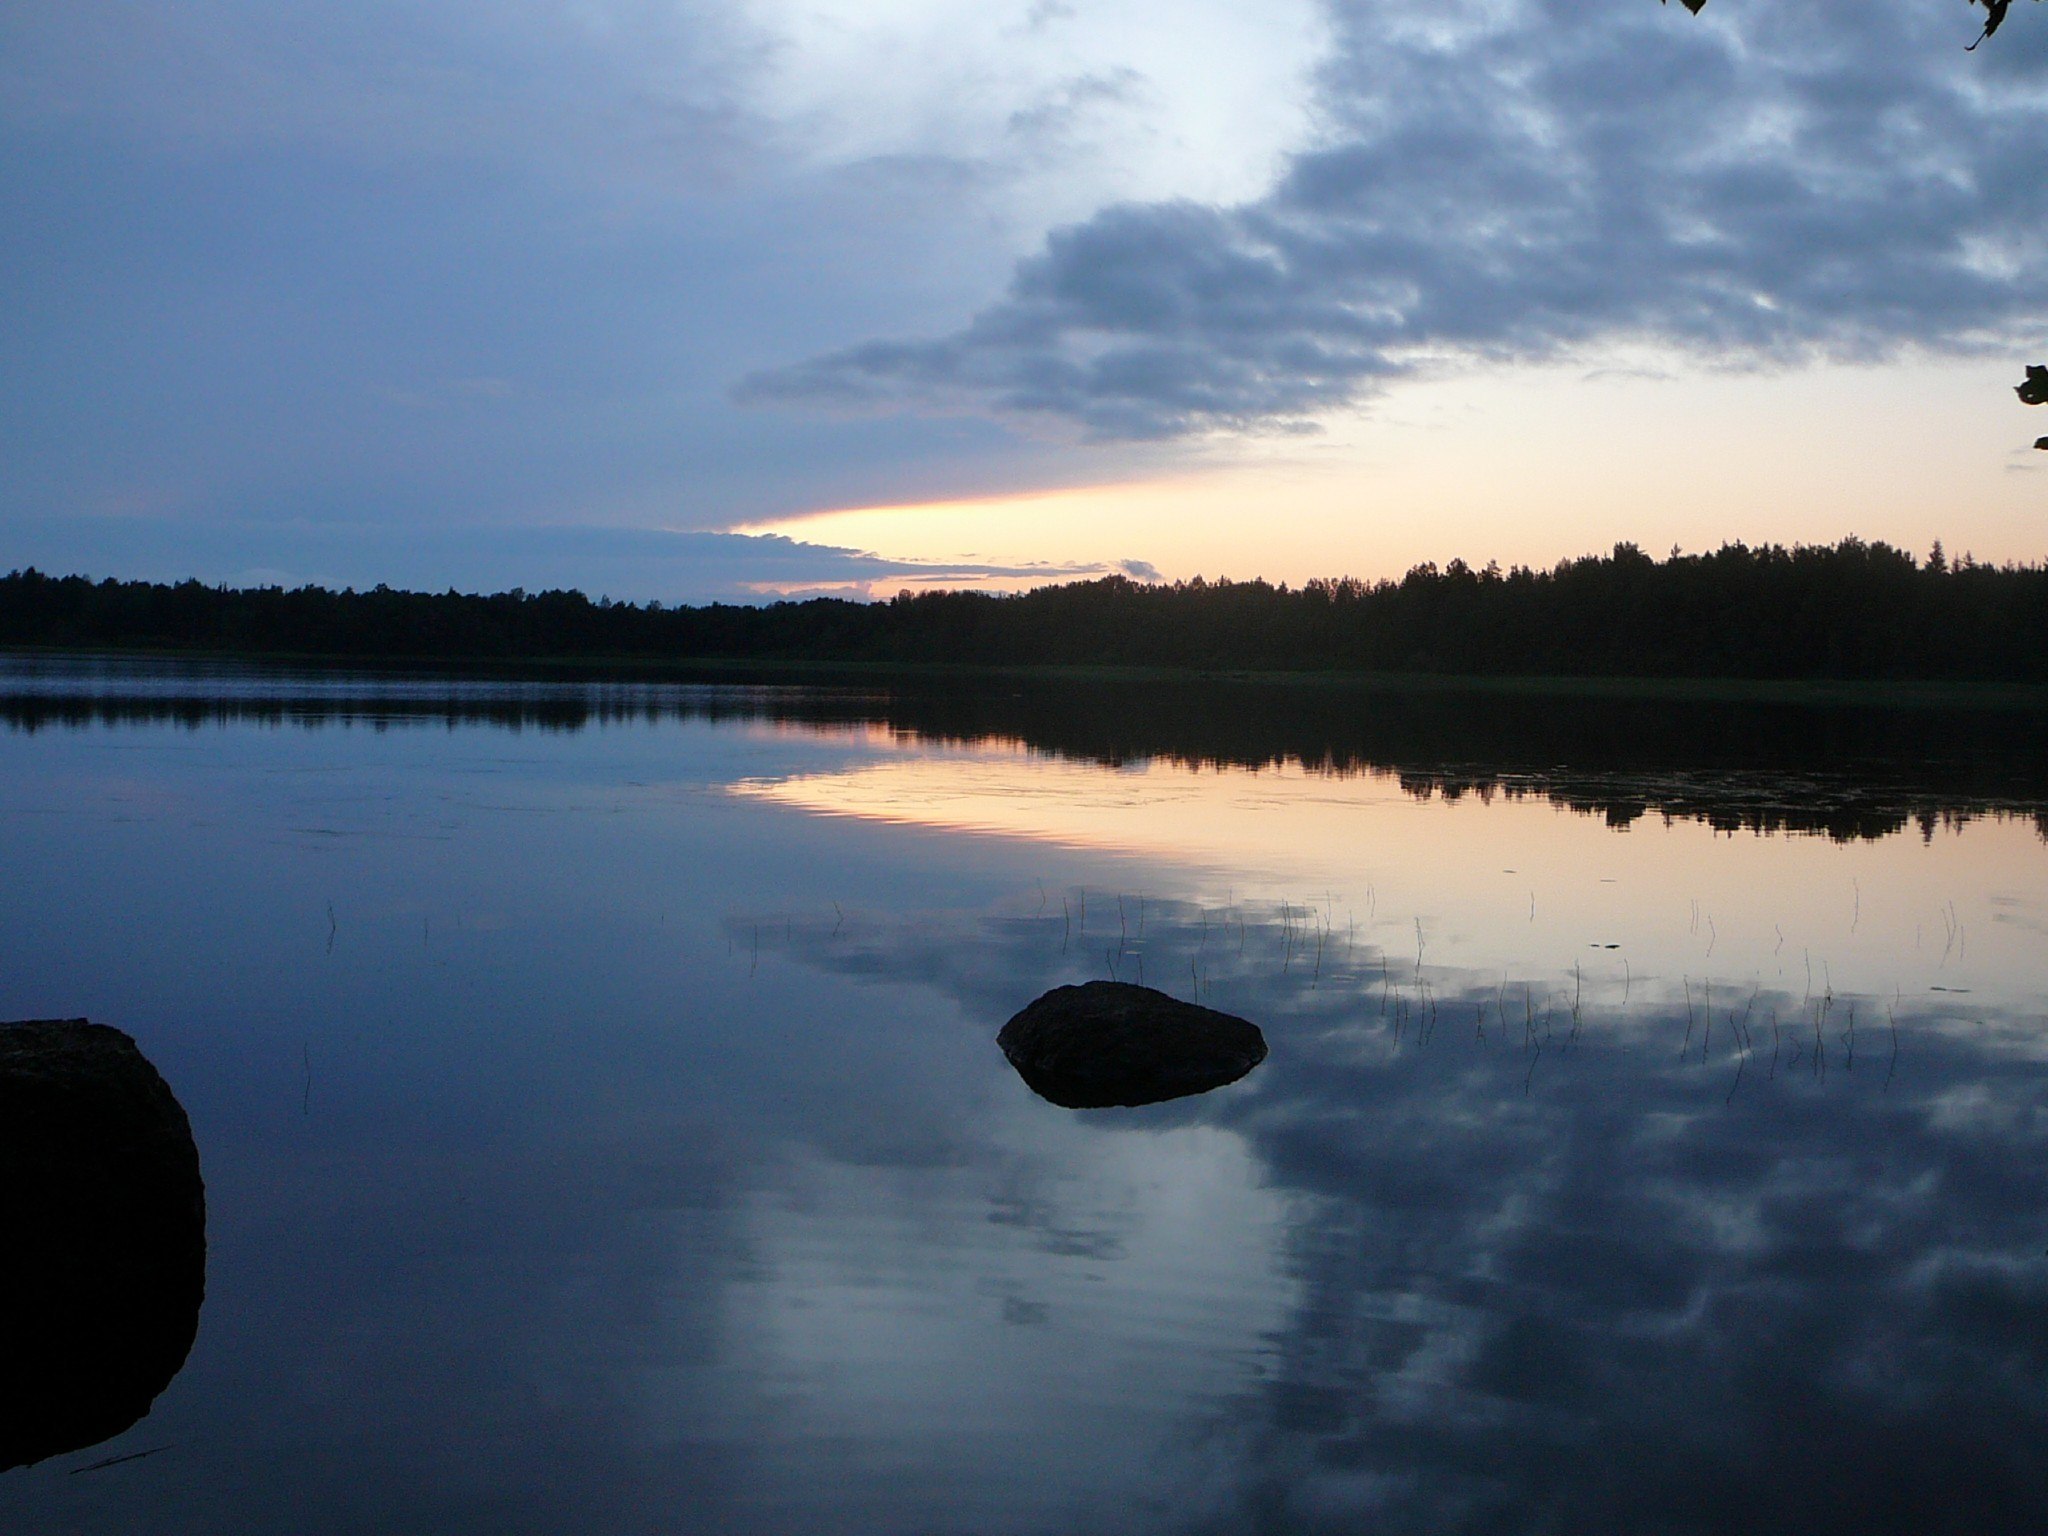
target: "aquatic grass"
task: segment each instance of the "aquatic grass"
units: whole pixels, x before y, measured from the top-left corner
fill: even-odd
[[[1899,1059],[1899,1036],[1896,1015],[1897,997],[1888,1008],[1888,1016],[1892,1046],[1890,1062],[1882,1091],[1888,1092]]]
[[[1416,951],[1398,956],[1371,942],[1351,960],[1357,913],[1338,930],[1334,893],[1310,902],[1277,895],[1272,902],[1218,904],[1126,892],[1122,896],[1119,928],[1100,949],[1106,978],[1142,984],[1187,970],[1187,1000],[1200,1004],[1227,997],[1223,1007],[1267,1023],[1292,1014],[1325,1030],[1357,1029],[1377,1014],[1381,1028],[1371,1032],[1387,1059],[1443,1056],[1442,1024],[1463,1004],[1472,1008],[1473,1034],[1459,1043],[1492,1056],[1488,1011],[1497,1015],[1502,1047],[1520,1048],[1522,1093],[1530,1097],[1545,1060],[1565,1065],[1654,1042],[1655,1027],[1668,1018],[1681,1035],[1680,1066],[1712,1067],[1718,1028],[1727,1028],[1729,1078],[1712,1089],[1725,1107],[1750,1086],[1749,1065],[1762,1054],[1755,1029],[1759,1012],[1769,1016],[1772,1049],[1751,1096],[1795,1067],[1817,1085],[1853,1071],[1866,1007],[1861,999],[1834,991],[1830,957],[1803,952],[1812,992],[1801,1001],[1777,992],[1767,1002],[1760,973],[1738,1007],[1732,994],[1716,1000],[1716,978],[1681,975],[1681,994],[1666,1001],[1637,999],[1632,960],[1618,955],[1621,987],[1608,991],[1609,977],[1588,978],[1583,958],[1573,957],[1549,980],[1503,970],[1489,986],[1441,985],[1429,962],[1430,920],[1411,916],[1402,927],[1418,940]],[[784,911],[728,919],[728,949],[739,935],[748,939],[748,976],[757,976],[762,948],[811,945],[811,958],[832,966],[859,964],[869,939],[837,900],[821,902],[815,919]],[[1055,945],[1049,880],[1019,888],[1003,929],[1037,935],[1043,963],[1062,966],[1074,954],[1080,889],[1063,894]],[[1886,1019],[1894,1041],[1884,1086],[1896,1079],[1903,1037],[1896,999]],[[973,965],[973,942],[943,944],[949,970]],[[1521,1038],[1514,1042],[1506,995],[1520,990]],[[1236,921],[1239,945],[1215,945],[1216,926]],[[1295,957],[1309,962],[1301,976],[1291,970]]]

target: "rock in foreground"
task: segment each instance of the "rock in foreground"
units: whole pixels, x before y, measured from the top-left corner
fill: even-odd
[[[1118,982],[1096,981],[1053,989],[1016,1014],[998,1034],[998,1045],[1030,1089],[1056,1105],[1077,1109],[1141,1105],[1206,1092],[1242,1078],[1267,1056],[1267,1045],[1259,1028],[1244,1019],[1179,1000],[1151,988]]]
[[[136,1423],[181,1367],[195,1338],[205,1276],[204,1195],[197,1152],[183,1107],[127,1034],[106,1026],[71,1020],[0,1023],[0,1338],[0,1471],[95,1444]]]

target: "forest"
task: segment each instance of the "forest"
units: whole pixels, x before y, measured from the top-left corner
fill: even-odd
[[[618,603],[567,590],[476,595],[406,591],[164,584],[16,571],[0,579],[0,646],[420,661],[726,661],[1037,667],[1123,666],[1198,670],[1668,678],[2048,681],[2048,565],[1949,560],[1938,543],[1928,557],[1851,537],[1829,546],[1727,545],[1710,552],[1654,558],[1632,544],[1544,568],[1419,564],[1397,580],[1317,579],[1295,587],[1253,579],[1144,584],[1119,576],[1016,593],[917,592],[874,603],[838,598],[694,606]]]

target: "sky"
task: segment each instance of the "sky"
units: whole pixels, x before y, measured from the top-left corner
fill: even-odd
[[[0,566],[132,577],[482,589],[575,586],[621,599],[730,600],[1127,575],[1137,579],[1389,577],[1422,560],[1545,564],[1631,540],[1650,550],[1861,537],[2027,562],[2048,556],[2048,419],[2012,395],[2026,363],[2048,360],[2048,11],[2024,6],[1975,53],[1981,14],[1955,0],[1712,0],[1700,15],[1641,0],[748,0],[76,1],[0,8]]]

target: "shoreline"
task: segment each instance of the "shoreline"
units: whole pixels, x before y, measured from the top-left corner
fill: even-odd
[[[1387,693],[1429,693],[1615,700],[1619,702],[1725,703],[1899,710],[2048,711],[2048,684],[1931,678],[1883,679],[1467,674],[1309,669],[1268,670],[1116,665],[1016,665],[797,658],[598,656],[431,657],[178,648],[6,646],[0,657],[232,665],[258,670],[376,673],[453,678],[643,682],[743,682],[765,686],[846,683],[1013,681],[1038,683],[1225,684],[1235,687]]]

